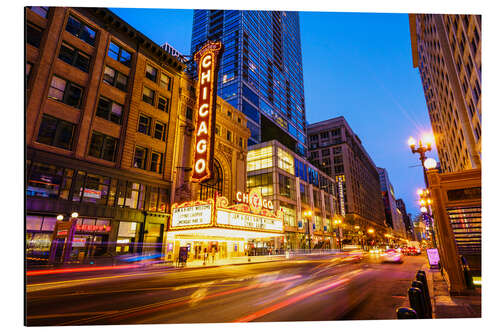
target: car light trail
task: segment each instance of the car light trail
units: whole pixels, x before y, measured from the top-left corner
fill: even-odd
[[[133,268],[137,268],[142,266],[135,264],[130,265],[108,266],[91,267],[77,268],[58,269],[42,270],[27,271],[25,275],[30,276],[45,275],[54,274],[68,273],[81,272],[99,271],[108,270],[113,270]]]
[[[192,302],[191,298],[172,303],[166,304],[162,302],[162,304],[152,305],[149,306],[126,310],[126,313],[119,316],[113,316],[112,321],[119,321],[128,318],[168,309]],[[211,294],[205,296],[197,302],[218,297],[232,294],[257,288],[262,287],[266,287],[278,283],[286,282],[298,279],[302,277],[301,275],[295,275],[289,277],[255,284],[243,287],[232,289]]]
[[[347,279],[342,279],[307,292],[303,294],[293,297],[278,303],[269,307],[256,312],[250,315],[246,316],[234,321],[235,322],[249,322],[275,311],[290,305],[311,296],[329,289],[337,286],[349,280]]]

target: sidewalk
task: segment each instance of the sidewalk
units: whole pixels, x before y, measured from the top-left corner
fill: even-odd
[[[450,296],[447,282],[439,269],[430,269],[426,263],[422,269],[426,272],[429,288],[429,292],[433,308],[433,318],[481,318],[481,287],[475,289],[473,295],[467,296]]]

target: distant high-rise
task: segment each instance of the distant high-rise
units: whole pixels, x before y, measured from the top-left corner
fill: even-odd
[[[194,10],[191,50],[192,55],[207,40],[221,40],[225,47],[219,71],[218,95],[248,116],[247,125],[251,132],[250,145],[275,139],[299,154],[306,155],[305,136],[305,111],[299,16],[298,12],[270,11],[204,10]]]
[[[405,229],[402,212],[398,208],[395,196],[394,189],[389,179],[388,171],[384,168],[377,167],[379,175],[383,201],[384,202],[386,219],[387,224],[397,232],[405,235]]]
[[[350,127],[343,116],[307,125],[309,158],[312,164],[318,167],[328,175],[336,180],[337,195],[339,207],[338,211],[354,224],[360,226],[370,226],[382,231],[385,227],[385,218],[378,173],[375,165],[363,147],[360,139]]]
[[[481,15],[474,15],[409,14],[413,62],[413,66],[419,68],[430,118],[435,138],[437,149],[443,172],[456,172],[481,166]]]
[[[405,230],[406,228],[406,233],[409,239],[413,239],[413,226],[411,222],[411,214],[408,214],[406,210],[406,206],[403,200],[404,199],[397,199],[396,201],[396,205],[399,211],[401,212],[404,224]]]

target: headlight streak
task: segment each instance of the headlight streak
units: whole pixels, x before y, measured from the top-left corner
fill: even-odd
[[[192,303],[191,295],[183,298],[180,301],[174,300],[165,301],[135,308],[125,310],[117,315],[101,316],[94,318],[87,318],[81,321],[87,323],[98,320],[104,319],[108,319],[114,322],[119,322],[124,319],[152,313],[180,306],[181,305]],[[198,300],[198,302],[222,296],[224,296],[253,289],[258,288],[271,286],[274,284],[291,281],[301,278],[303,275],[294,275],[289,277],[255,284],[247,286],[209,294],[203,298]],[[61,325],[74,325],[80,321],[71,321],[73,322],[64,323]]]
[[[77,268],[58,269],[42,270],[37,270],[27,271],[26,274],[28,276],[33,276],[53,274],[71,273],[80,272],[100,271],[107,270],[113,270],[133,268],[137,268],[142,266],[135,264],[130,265],[108,266],[89,267]]]

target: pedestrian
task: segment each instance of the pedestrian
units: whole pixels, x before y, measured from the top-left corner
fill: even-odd
[[[204,248],[204,252],[203,257],[204,258],[203,265],[206,265],[206,262],[208,258],[207,248]]]
[[[215,247],[212,247],[211,253],[212,263],[216,262],[215,261],[215,256],[216,250],[215,252]]]

